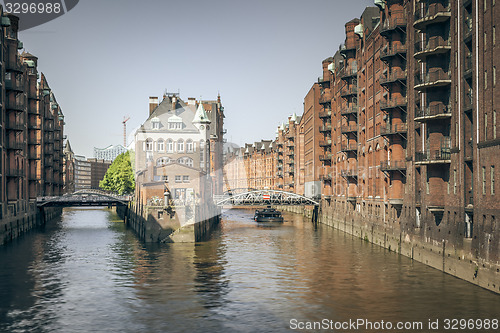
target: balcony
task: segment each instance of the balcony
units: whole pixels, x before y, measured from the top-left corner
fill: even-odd
[[[450,72],[446,72],[441,68],[436,69],[432,69],[422,77],[419,73],[415,77],[415,84],[414,89],[421,91],[425,90],[429,88],[434,88],[446,86],[450,85],[451,81]]]
[[[41,158],[40,154],[37,153],[39,152],[32,150],[30,150],[28,156],[29,159],[34,160],[40,160]]]
[[[23,82],[20,80],[5,80],[5,86],[7,90],[9,90],[19,92],[23,92],[24,88],[23,87]]]
[[[328,154],[320,155],[319,156],[319,160],[322,161],[329,161],[327,162],[331,161],[332,157],[332,154],[330,153],[326,153]]]
[[[340,151],[343,152],[357,152],[357,145],[356,143],[352,143],[346,144],[348,143],[342,143],[340,147]]]
[[[416,110],[416,114],[414,120],[416,121],[423,122],[431,120],[437,120],[451,118],[451,106],[440,103],[441,104],[436,104],[425,108]]]
[[[18,177],[23,177],[24,175],[24,170],[20,169],[15,169],[11,168],[6,171],[7,177],[13,177],[11,178]]]
[[[5,65],[7,70],[8,71],[23,72],[23,67],[21,63],[17,61],[17,59],[13,61],[9,61],[8,58]]]
[[[351,106],[343,107],[341,110],[341,115],[343,116],[347,116],[351,114],[356,115],[357,115],[358,110],[358,106],[356,105],[349,105]]]
[[[445,22],[449,20],[451,16],[451,6],[448,4],[446,7],[439,3],[434,3],[421,10],[416,10],[415,13],[413,27],[419,30],[424,30],[428,25],[432,24],[436,24]]]
[[[332,175],[331,173],[323,172],[319,175],[320,180],[327,181],[331,181],[332,179]]]
[[[325,124],[320,126],[319,127],[319,131],[322,132],[331,132],[332,128],[331,124]]]
[[[326,95],[322,95],[319,99],[319,104],[327,104],[331,103],[331,99],[332,99],[330,96]]]
[[[447,164],[451,163],[451,137],[443,137],[441,140],[441,144],[439,149],[429,149],[425,151],[415,152],[415,164]]]
[[[329,110],[319,112],[318,114],[319,118],[327,118],[331,117],[331,109],[327,109]]]
[[[406,164],[405,160],[390,160],[388,161],[381,161],[380,166],[380,170],[385,171],[401,171],[406,170]]]
[[[380,132],[381,135],[383,136],[387,136],[399,134],[405,134],[407,131],[407,125],[406,123],[402,123],[400,124],[395,124],[384,127],[381,127]]]
[[[6,126],[7,130],[16,131],[22,131],[25,129],[24,122],[21,120],[23,119],[13,118],[15,119],[8,118],[6,124]]]
[[[407,75],[406,71],[400,70],[398,71],[394,71],[387,73],[382,73],[380,76],[379,81],[381,85],[387,85],[393,83],[397,83],[399,82],[405,84],[406,82]]]
[[[464,98],[464,112],[469,113],[470,113],[473,111],[474,107],[474,101],[473,90],[471,89],[467,89],[469,90],[466,90]]]
[[[293,133],[287,133],[285,136],[286,139],[289,140],[294,140],[295,136]]]
[[[449,149],[439,149],[437,150],[421,152],[415,152],[415,161],[417,165],[424,164],[447,164],[451,163],[451,154]]]
[[[326,139],[328,140],[320,140],[319,142],[319,146],[322,147],[327,147],[331,146],[331,139]]]
[[[283,178],[283,173],[281,172],[277,172],[276,175],[277,177],[282,178]]]
[[[403,15],[405,14],[401,11],[399,12],[393,12],[391,17],[386,18],[386,19],[380,29],[380,34],[384,36],[388,36],[391,33],[398,30],[404,32],[406,31],[407,19]]]
[[[419,41],[415,43],[414,58],[421,60],[428,56],[433,55],[440,55],[449,52],[451,49],[451,39],[445,39],[440,36],[435,36],[426,41]]]
[[[24,150],[26,144],[25,142],[17,141],[13,140],[15,141],[8,140],[7,143],[7,148],[13,150]]]
[[[341,79],[346,80],[357,76],[357,68],[350,68],[344,67],[340,72],[339,74],[341,78]]]
[[[404,56],[407,52],[406,45],[391,45],[393,46],[388,46],[384,48],[380,51],[380,59],[382,60],[386,60],[389,58],[396,56],[402,56],[403,58],[406,56]]]
[[[463,33],[464,31],[463,38],[465,43],[468,43],[472,41],[473,29],[473,25],[472,16],[470,15],[465,15],[464,22],[464,26]]]
[[[28,98],[31,99],[35,100],[39,100],[39,98],[38,93],[36,89],[35,90],[31,90],[31,88],[28,92]]]
[[[329,78],[325,78],[323,75],[322,77],[318,77],[318,83],[321,85],[325,85],[329,86],[330,82]]]
[[[353,133],[357,133],[358,127],[357,125],[351,125],[349,126],[342,126],[341,129],[341,133],[344,134]]]
[[[343,169],[345,170],[341,170],[341,176],[345,178],[356,178],[358,177],[357,172],[357,170],[353,169]]]
[[[473,69],[473,65],[472,56],[470,53],[469,55],[465,57],[464,66],[464,77],[467,79],[471,79],[472,77]]]
[[[407,103],[407,99],[405,98],[391,98],[385,101],[381,100],[379,104],[381,110],[388,110],[398,108],[402,108],[406,109]]]
[[[345,56],[346,56],[351,52],[355,52],[356,50],[356,49],[355,45],[348,45],[342,44],[340,48],[340,53]]]
[[[22,112],[26,110],[26,107],[24,103],[19,101],[7,99],[6,108],[8,110],[12,110],[20,112]]]
[[[28,144],[33,145],[41,145],[41,143],[39,139],[30,137],[28,140]]]
[[[340,93],[341,97],[357,96],[357,94],[358,90],[356,86],[352,86],[350,87],[346,87],[342,89]]]

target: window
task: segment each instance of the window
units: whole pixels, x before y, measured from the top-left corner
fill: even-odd
[[[487,89],[487,72],[485,69],[484,74],[484,89]]]
[[[184,141],[181,139],[180,138],[177,142],[177,152],[184,152]]]
[[[182,129],[182,122],[169,122],[169,129],[174,130],[178,130]]]
[[[453,191],[455,195],[457,192],[457,173],[456,168],[453,173],[454,188]]]
[[[490,186],[490,191],[491,195],[494,195],[495,193],[495,176],[494,171],[495,173],[495,167],[493,166],[491,166],[490,171],[490,181],[491,179]]]
[[[484,49],[488,48],[487,47],[487,34],[488,33],[484,32]]]
[[[169,139],[167,141],[167,153],[173,153],[174,147],[173,140]]]
[[[430,187],[429,180],[429,176],[427,173],[426,186],[426,194],[430,194]]]
[[[175,178],[175,183],[181,183],[182,181],[182,179],[180,175],[176,175]]]
[[[189,180],[189,175],[185,175],[184,177],[183,175],[183,182],[185,183],[189,183],[190,179]]]
[[[145,150],[148,151],[153,151],[153,143],[152,139],[147,139],[145,143]]]
[[[168,157],[162,157],[158,159],[157,160],[157,166],[162,166],[167,164],[171,162],[171,159]]]
[[[482,194],[485,195],[486,193],[486,169],[483,165],[482,170]]]
[[[161,140],[158,140],[157,145],[157,149],[159,152],[163,152],[165,149],[165,147],[163,139],[159,139]]]
[[[152,121],[152,129],[159,129],[160,127],[160,123],[158,121],[154,121],[153,123]]]
[[[488,11],[487,10],[487,0],[484,0],[484,12]]]
[[[488,116],[486,112],[484,115],[484,140],[487,140],[487,132],[488,120]]]
[[[497,27],[493,26],[492,35],[492,40],[493,40],[492,44],[495,45],[496,43],[496,28]]]
[[[186,152],[188,153],[192,153],[193,151],[193,144],[192,140],[188,139],[186,142]]]
[[[497,137],[497,121],[496,110],[493,110],[493,138],[496,139]]]
[[[493,87],[497,86],[496,85],[496,66],[494,66],[493,69]]]

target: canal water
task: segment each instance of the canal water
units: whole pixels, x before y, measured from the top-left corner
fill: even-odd
[[[126,229],[115,213],[104,209],[66,209],[60,219],[51,222],[42,230],[32,232],[8,245],[0,247],[0,332],[282,332],[325,319],[337,322],[362,319],[368,322],[423,322],[421,330],[399,330],[403,332],[442,332],[445,319],[492,319],[500,317],[500,296],[378,247],[325,226],[314,227],[310,222],[297,215],[285,214],[286,223],[275,226],[262,226],[251,220],[251,210],[231,210],[224,213],[221,230],[215,233],[212,240],[201,244],[172,244],[150,245],[141,243],[131,230]],[[427,330],[429,320],[439,322],[440,330]],[[363,326],[358,332],[383,332]]]

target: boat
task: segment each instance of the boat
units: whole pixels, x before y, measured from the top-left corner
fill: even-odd
[[[254,220],[257,222],[283,222],[284,220],[282,215],[281,212],[269,206],[268,207],[262,210],[257,210],[255,211]]]

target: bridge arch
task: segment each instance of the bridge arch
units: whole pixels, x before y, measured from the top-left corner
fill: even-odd
[[[277,190],[255,190],[253,191],[248,191],[243,193],[231,195],[226,195],[222,197],[216,198],[216,203],[218,206],[229,205],[236,205],[234,206],[246,205],[250,206],[255,205],[310,205],[319,206],[319,202],[307,197],[289,192]]]

